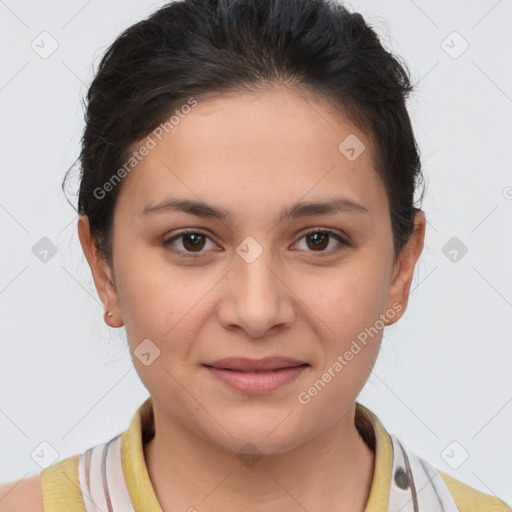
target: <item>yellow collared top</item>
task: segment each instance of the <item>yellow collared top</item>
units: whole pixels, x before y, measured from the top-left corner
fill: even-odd
[[[135,512],[162,512],[150,480],[144,457],[144,445],[154,434],[154,422],[151,396],[137,410],[132,419],[127,430],[122,433],[120,450],[122,470],[127,490]],[[356,401],[355,423],[362,437],[375,453],[375,463],[372,484],[365,512],[387,512],[392,474],[392,443],[389,435],[375,414]],[[41,472],[41,480],[43,492],[44,512],[87,512],[81,489],[78,468],[81,453],[67,458],[52,465]],[[503,501],[498,498],[481,492],[438,470],[460,512],[511,512],[511,508]]]

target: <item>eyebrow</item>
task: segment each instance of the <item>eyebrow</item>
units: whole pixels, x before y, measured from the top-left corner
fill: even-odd
[[[280,214],[279,221],[287,219],[295,219],[303,217],[310,216],[344,212],[369,213],[368,209],[362,205],[346,198],[339,197],[328,200],[319,202],[298,202],[289,207],[284,209]],[[228,210],[199,201],[186,199],[170,198],[155,205],[147,204],[140,213],[144,215],[148,214],[176,212],[182,212],[205,218],[216,218],[222,220],[230,220],[232,217]]]

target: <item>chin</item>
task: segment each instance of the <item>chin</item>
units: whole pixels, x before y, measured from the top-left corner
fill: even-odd
[[[242,460],[247,455],[251,455],[256,458],[263,456],[279,455],[288,452],[292,450],[302,443],[299,439],[274,439],[272,440],[264,434],[247,432],[246,434],[236,435],[232,438],[219,440],[217,439],[211,439],[226,450],[231,452]]]
[[[289,451],[307,441],[304,428],[296,423],[297,417],[294,422],[290,421],[288,409],[282,408],[288,412],[269,415],[264,419],[261,414],[251,414],[239,415],[235,418],[229,418],[227,414],[223,423],[229,434],[222,430],[223,435],[209,437],[212,441],[235,454],[252,453],[256,455],[278,455]]]

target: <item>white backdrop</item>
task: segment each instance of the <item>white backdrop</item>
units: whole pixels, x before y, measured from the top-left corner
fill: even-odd
[[[508,0],[359,0],[347,4],[362,14],[384,38],[385,45],[406,59],[417,87],[410,109],[423,161],[427,190],[423,205],[428,221],[424,251],[415,274],[408,311],[397,324],[386,329],[379,361],[358,400],[376,413],[386,428],[422,458],[479,490],[512,502],[512,200],[512,74],[510,62],[512,43],[512,2]],[[0,0],[0,141],[1,145],[0,182],[1,263],[0,272],[1,343],[0,364],[0,483],[40,472],[45,461],[37,457],[43,448],[47,463],[54,454],[59,459],[76,454],[125,430],[135,410],[148,395],[133,368],[122,329],[111,329],[103,323],[103,311],[78,240],[75,214],[59,187],[65,172],[78,155],[83,123],[81,100],[102,53],[122,30],[156,10],[163,2],[135,0],[79,0],[32,2],[25,0]],[[45,261],[41,261],[41,248],[50,248]]]

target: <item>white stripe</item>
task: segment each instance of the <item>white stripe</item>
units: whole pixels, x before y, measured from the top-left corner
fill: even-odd
[[[106,464],[108,488],[112,505],[114,511],[127,512],[135,512],[130,498],[122,470],[121,447],[121,436],[117,436],[111,443],[107,456]]]
[[[93,506],[97,506],[97,510],[93,508],[93,512],[108,512],[108,508],[106,498],[103,487],[101,472],[101,465],[104,447],[106,443],[92,447],[91,457],[90,476],[89,474],[90,482],[90,489],[91,493],[90,496],[93,502]]]
[[[96,446],[88,450],[91,454],[90,472],[89,470],[90,489],[87,485],[86,452],[80,456],[78,467],[79,478],[83,501],[87,512],[109,512],[105,489],[107,489],[114,512],[135,512],[131,501],[129,495],[122,468],[121,449],[121,434],[107,442]],[[106,482],[102,481],[102,462],[103,452],[106,447]]]
[[[101,478],[101,458],[104,445],[98,445],[88,450],[91,454],[90,471],[86,475],[85,458],[87,452],[80,457],[79,464],[79,474],[80,484],[82,492],[82,496],[87,512],[108,512],[105,495],[103,489]],[[87,487],[87,476],[90,482],[90,487]]]
[[[82,494],[82,498],[87,512],[94,512],[92,506],[89,487],[87,485],[87,480],[85,464],[85,460],[87,451],[80,456],[78,465],[78,469],[79,481]]]

